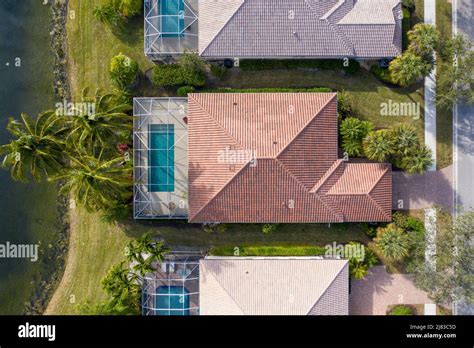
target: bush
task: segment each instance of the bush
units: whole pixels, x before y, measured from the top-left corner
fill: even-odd
[[[338,115],[340,120],[351,115],[353,110],[353,102],[352,98],[347,92],[343,91],[342,91],[338,93]]]
[[[205,90],[205,93],[328,93],[333,91],[329,88],[319,87],[317,88],[266,88],[244,89],[221,88]]]
[[[368,121],[362,121],[359,119],[350,117],[345,119],[341,122],[340,131],[342,138],[342,147],[346,153],[350,156],[361,156],[363,152],[363,139],[372,131],[374,127],[372,123]]]
[[[310,69],[333,70],[344,70],[350,73],[357,73],[360,69],[360,64],[354,60],[349,60],[349,66],[344,68],[342,60],[333,60],[311,59],[284,59],[280,60],[262,59],[248,59],[240,61],[240,69],[249,71],[268,70],[272,70],[279,69],[283,70],[300,69]]]
[[[398,305],[396,306],[395,306],[390,310],[389,315],[395,315],[399,316],[408,315],[414,315],[412,307],[405,305]]]
[[[112,0],[113,7],[120,13],[123,17],[128,18],[136,16],[142,13],[142,8],[143,0]]]
[[[186,96],[190,93],[193,93],[195,90],[196,89],[192,86],[183,86],[179,88],[178,87],[177,94],[180,97],[188,97]]]
[[[380,67],[376,64],[375,64],[371,66],[370,71],[377,79],[383,82],[387,83],[391,85],[397,85],[395,81],[393,80],[391,75],[388,69],[384,69]]]
[[[120,53],[120,54],[116,56],[111,59],[109,73],[111,81],[118,87],[121,89],[125,89],[133,84],[136,80],[139,72],[139,68],[138,63],[134,60]]]
[[[155,86],[160,87],[193,86],[196,87],[201,87],[205,85],[205,62],[196,54],[185,53],[181,58],[178,64],[156,65],[153,71],[152,80]]]
[[[276,231],[278,227],[278,224],[264,224],[262,227],[262,232],[265,236],[266,235],[270,234]]]
[[[397,212],[393,214],[393,223],[398,227],[408,232],[424,233],[426,231],[425,230],[423,222],[415,217],[401,213],[402,212]]]

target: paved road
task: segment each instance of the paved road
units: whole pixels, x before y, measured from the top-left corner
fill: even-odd
[[[474,208],[474,106],[462,103],[458,103],[455,108],[454,117],[454,162],[455,206],[462,209],[467,210]],[[453,0],[453,19],[454,17],[453,29],[454,33],[464,34],[474,43],[474,18],[473,14],[474,8],[473,0]]]
[[[460,208],[455,210],[456,213],[461,210],[470,210],[474,208],[474,107],[463,103],[459,103],[455,106],[454,115],[454,134],[453,138],[454,156],[454,178],[455,196],[454,201],[455,207]],[[474,5],[472,0],[453,0],[453,30],[454,34],[464,34],[474,43]],[[455,314],[462,315],[474,315],[474,305],[459,300],[454,307]]]

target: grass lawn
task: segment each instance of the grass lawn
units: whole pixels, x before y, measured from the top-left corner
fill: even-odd
[[[452,164],[452,154],[453,146],[452,142],[453,128],[453,110],[450,106],[449,108],[437,108],[437,166],[439,170]],[[446,0],[436,0],[436,25],[441,34],[441,39],[444,40],[451,38],[452,34],[452,5]],[[444,63],[439,55],[438,56],[441,64],[438,64],[437,77],[441,76],[444,72],[442,63]]]
[[[229,87],[241,89],[246,88],[297,88],[326,87],[336,90],[344,90],[352,96],[356,116],[373,122],[377,128],[384,128],[397,123],[408,123],[414,125],[417,129],[421,138],[424,139],[423,122],[424,115],[423,100],[423,89],[421,85],[409,88],[389,88],[376,79],[371,73],[363,69],[355,75],[346,74],[341,71],[319,70],[278,70],[246,71],[232,68],[219,80],[213,80],[209,88],[224,88]],[[381,105],[390,101],[403,103],[412,102],[421,103],[421,119],[415,120],[411,117],[405,117],[381,116]]]
[[[134,59],[138,62],[142,72],[154,66],[144,54],[144,29],[142,16],[132,19],[126,26],[126,32],[120,33],[111,29],[94,19],[92,12],[96,6],[108,3],[108,0],[90,0],[86,1],[76,0],[69,0],[69,7],[70,13],[74,13],[74,17],[68,17],[69,64],[71,83],[75,97],[79,96],[83,88],[89,86],[93,89],[98,88],[109,90],[111,86],[108,75],[110,59],[116,55],[122,53]]]

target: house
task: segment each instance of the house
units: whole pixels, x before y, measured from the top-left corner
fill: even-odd
[[[189,94],[188,98],[153,98],[135,99],[134,107],[135,121],[134,137],[135,165],[135,179],[134,204],[135,218],[185,218],[192,223],[326,223],[391,221],[392,197],[392,176],[390,164],[377,163],[354,163],[338,157],[337,93],[202,93]]]
[[[349,315],[349,268],[347,260],[319,259],[311,257],[278,258],[224,257],[208,257],[200,261],[200,315]]]
[[[364,59],[391,58],[402,53],[402,16],[400,0],[226,0],[145,0],[145,54],[154,60],[169,55],[178,55],[186,51],[194,51],[204,58],[211,60],[246,58],[269,59],[296,58],[341,59],[345,58]]]
[[[339,259],[328,259],[320,257],[224,257],[193,255],[181,252],[177,255],[168,254],[156,271],[143,278],[142,307],[143,315],[180,316],[211,315],[349,315],[349,265],[347,260]]]

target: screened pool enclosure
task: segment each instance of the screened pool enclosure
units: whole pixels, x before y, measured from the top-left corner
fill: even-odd
[[[186,219],[188,214],[188,170],[187,147],[188,138],[187,131],[187,98],[134,98],[134,105],[134,205],[134,218],[139,219],[154,219],[165,218]]]
[[[180,54],[186,51],[197,51],[198,47],[198,0],[145,0],[145,54],[152,59],[157,59],[165,55],[173,55]]]

